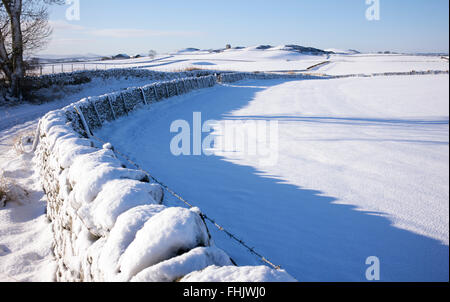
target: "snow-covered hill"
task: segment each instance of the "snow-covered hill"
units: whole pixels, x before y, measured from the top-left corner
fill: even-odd
[[[316,72],[336,74],[386,72],[420,70],[448,70],[448,62],[439,56],[430,56],[387,54],[362,54],[354,50],[325,49],[325,51],[312,48],[304,48],[294,45],[282,45],[278,46],[259,46],[225,49],[219,51],[201,50],[194,48],[189,48],[167,54],[161,54],[154,58],[144,57],[122,60],[102,60],[70,63],[66,64],[61,68],[61,64],[48,64],[44,66],[43,74],[55,72],[90,69],[131,68],[139,68],[163,71],[177,71],[197,68],[202,69],[252,72],[256,71],[267,72],[307,72],[309,67],[324,62],[331,62],[313,70]]]

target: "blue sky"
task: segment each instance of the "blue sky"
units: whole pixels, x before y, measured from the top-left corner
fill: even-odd
[[[280,0],[276,1],[256,0],[227,0],[223,1],[209,0],[163,0],[80,0],[80,21],[66,20],[67,5],[52,7],[50,20],[54,30],[52,41],[42,53],[53,54],[81,54],[92,53],[106,55],[121,53],[145,53],[152,48],[161,53],[189,47],[204,48],[220,48],[229,43],[235,46],[296,44],[321,48],[357,49],[363,51],[392,50],[402,52],[449,52],[449,0],[380,0],[380,21],[368,21],[365,16],[368,6],[365,0]]]

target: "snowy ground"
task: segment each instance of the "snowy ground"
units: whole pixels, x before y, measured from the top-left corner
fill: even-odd
[[[238,71],[249,71],[247,72],[260,71],[293,70],[304,70],[311,66],[326,60],[328,56],[313,56],[280,50],[280,47],[267,50],[258,50],[253,47],[242,49],[233,49],[227,50],[221,53],[213,53],[202,51],[187,52],[183,51],[159,55],[155,58],[144,57],[135,59],[95,61],[86,64],[82,63],[74,63],[74,70],[82,68],[95,69],[121,68],[123,67],[148,69],[162,71],[179,71],[188,68],[193,68]],[[52,65],[48,65],[44,68],[43,73],[52,73]],[[65,64],[63,69],[69,72],[72,68],[72,64]],[[56,72],[60,72],[61,68],[61,64],[54,66]]]
[[[112,141],[115,145],[218,221],[240,236],[275,263],[279,264],[300,281],[364,280],[365,258],[374,255],[381,259],[382,280],[448,280],[448,178],[449,133],[448,128],[448,76],[416,76],[304,81],[250,81],[199,91],[161,103],[133,115],[134,119],[123,119],[106,127],[99,135]],[[0,210],[0,281],[52,281],[54,268],[51,252],[51,229],[45,217],[45,199],[29,155],[19,155],[12,146],[21,134],[33,132],[39,118],[47,112],[67,105],[82,98],[150,83],[144,79],[99,81],[75,87],[67,87],[60,99],[39,106],[27,105],[0,109],[0,171],[30,193],[17,203],[9,203]],[[178,52],[154,58],[97,62],[101,68],[132,67],[168,71],[174,71],[190,68],[249,71],[304,71],[309,67],[325,61],[331,61],[309,71],[333,74],[365,73],[420,70],[448,70],[448,62],[436,57],[392,55],[369,55],[347,54],[324,56],[307,56],[283,51],[278,48],[265,51],[247,48],[242,50],[230,50],[219,54]],[[204,120],[277,120],[280,126],[279,163],[274,167],[259,168],[253,158],[218,153],[210,157],[174,157],[169,153],[170,123],[179,118],[191,121],[193,111],[202,112]],[[214,233],[215,240],[241,264],[255,264],[255,259],[219,233]],[[127,143],[136,142],[139,138],[139,149]]]
[[[5,207],[0,209],[0,281],[6,282],[27,281],[54,281],[56,265],[53,259],[52,246],[51,226],[45,216],[46,200],[39,181],[31,163],[32,155],[26,154],[18,154],[14,148],[10,148],[9,150],[0,154],[1,169],[4,176],[14,185],[26,190],[17,192],[18,201],[7,202]],[[10,141],[1,139],[0,146],[4,151],[4,144]]]
[[[392,72],[409,72],[413,70],[417,71],[436,70],[448,70],[448,62],[439,57],[400,55],[357,54],[348,56],[342,55],[333,55],[330,59],[330,64],[321,66],[315,71],[332,75],[342,75],[352,73],[363,74]]]
[[[296,81],[250,81],[208,89],[162,103],[105,126],[97,135],[110,141],[148,171],[237,234],[267,257],[284,268],[300,281],[364,281],[365,259],[370,256],[380,257],[383,281],[448,280],[448,221],[449,175],[448,76],[439,76],[416,76]],[[203,120],[212,119],[223,123],[228,120],[277,120],[279,124],[279,162],[272,168],[261,168],[253,157],[236,157],[236,152],[211,156],[173,156],[169,147],[173,135],[168,134],[172,121],[182,119],[192,123],[192,112],[201,112]],[[217,233],[216,242],[241,264],[253,264],[251,257]]]

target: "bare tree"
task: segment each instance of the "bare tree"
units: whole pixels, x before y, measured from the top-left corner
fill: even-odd
[[[1,0],[0,5],[0,69],[3,73],[6,80],[10,87],[11,96],[21,99],[21,84],[25,75],[24,54],[33,52],[40,49],[47,43],[52,31],[48,21],[48,6],[51,4],[62,4],[65,0]]]
[[[1,48],[6,50],[6,58],[5,55],[5,51],[2,51],[4,57],[2,58],[3,64],[6,64],[10,66],[7,70],[11,73],[5,75],[10,82],[12,95],[16,96],[20,96],[20,81],[23,77],[23,56],[22,37],[20,21],[21,20],[22,0],[2,0],[3,7],[6,13],[7,19],[5,23],[9,25],[6,34],[11,36],[10,43],[10,55],[8,55],[8,45],[5,45]],[[2,41],[4,45],[6,41],[2,34]]]
[[[158,53],[154,50],[149,50],[148,55],[150,58],[154,58],[157,54]]]

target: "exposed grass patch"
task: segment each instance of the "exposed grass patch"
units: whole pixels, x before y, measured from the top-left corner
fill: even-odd
[[[185,72],[196,71],[203,70],[202,68],[194,67],[187,67],[184,69],[180,70],[180,72]]]
[[[0,207],[4,207],[7,202],[16,202],[21,203],[30,193],[24,189],[11,179],[5,176],[3,171],[0,171]]]
[[[62,99],[68,95],[80,92],[83,88],[82,86],[70,85],[52,85],[54,86],[33,90],[29,90],[24,93],[24,99],[28,102],[34,104],[42,104],[53,101],[57,100]]]

